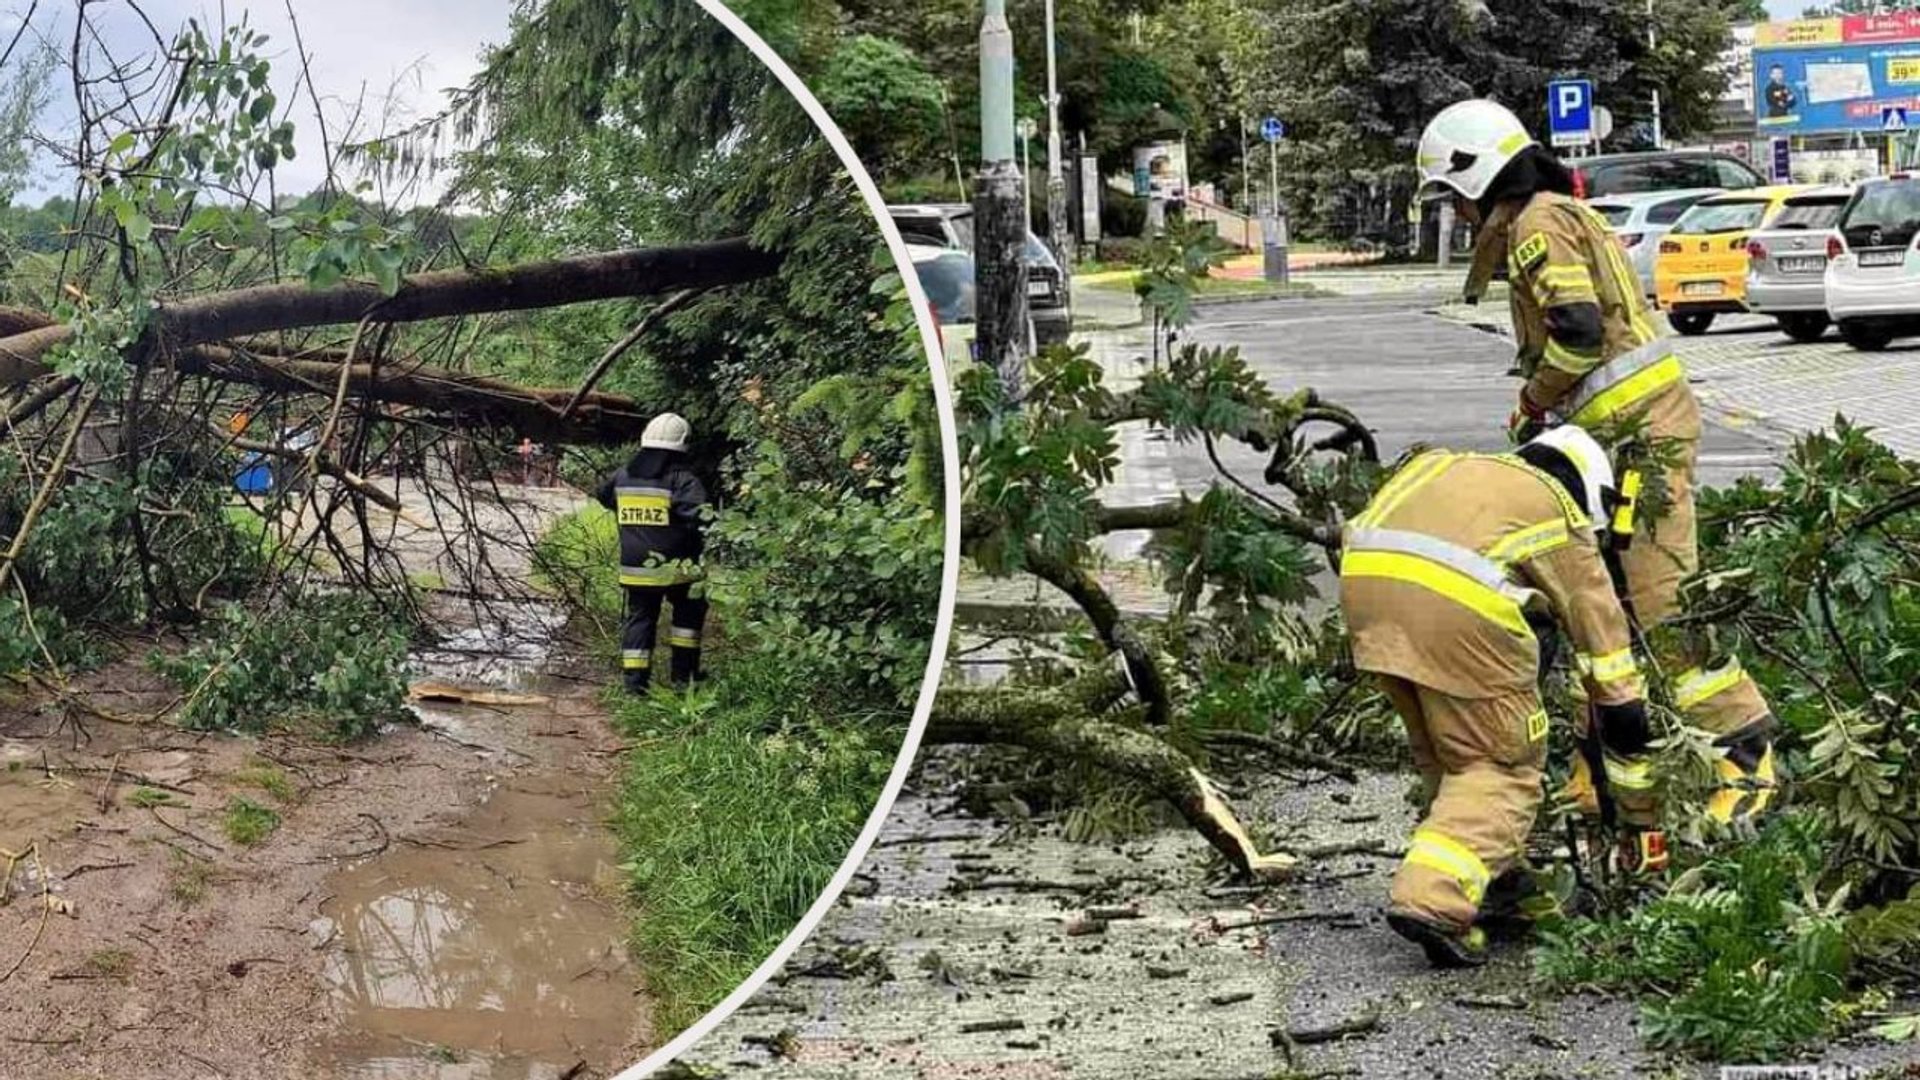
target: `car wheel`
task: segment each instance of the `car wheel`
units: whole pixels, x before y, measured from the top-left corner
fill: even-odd
[[[1668,320],[1677,332],[1686,336],[1698,336],[1707,332],[1715,317],[1713,313],[1669,313]]]
[[[1889,330],[1882,326],[1871,323],[1851,320],[1842,320],[1839,325],[1841,336],[1853,348],[1864,351],[1880,351],[1886,349],[1892,341],[1893,335]]]
[[[1822,339],[1831,322],[1824,313],[1797,313],[1778,316],[1779,326],[1783,333],[1796,342],[1811,343]]]

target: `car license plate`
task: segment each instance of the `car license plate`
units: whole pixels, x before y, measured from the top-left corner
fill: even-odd
[[[1897,248],[1867,250],[1860,252],[1858,259],[1860,267],[1898,265],[1904,261],[1905,250]]]
[[[1052,295],[1052,287],[1049,282],[1042,280],[1031,280],[1028,284],[1028,293],[1030,297],[1048,297]]]
[[[1682,284],[1682,294],[1688,296],[1720,296],[1723,291],[1723,283],[1716,281],[1702,281],[1700,282],[1686,282]]]
[[[1779,264],[1781,271],[1789,273],[1815,272],[1824,270],[1826,260],[1824,256],[1789,256],[1780,258]]]

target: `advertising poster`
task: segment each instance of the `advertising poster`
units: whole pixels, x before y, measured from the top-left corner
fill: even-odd
[[[1135,147],[1133,160],[1135,195],[1143,197],[1155,197],[1173,201],[1184,200],[1187,188],[1187,162],[1184,141],[1163,141],[1140,144]]]
[[[1889,109],[1911,110],[1920,123],[1920,12],[1824,19],[1756,26],[1753,60],[1753,107],[1757,127],[1769,136],[1803,133],[1885,130]]]

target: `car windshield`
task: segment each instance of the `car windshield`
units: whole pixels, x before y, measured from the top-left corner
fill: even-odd
[[[1785,204],[1768,227],[1776,229],[1824,230],[1833,227],[1846,203],[1844,195],[1817,199],[1792,200]]]
[[[1649,211],[1646,219],[1648,224],[1671,226],[1689,209],[1705,197],[1705,193],[1660,202]]]
[[[923,242],[945,247],[949,245],[949,237],[942,218],[937,216],[918,216],[894,215],[894,221],[905,239],[910,242]]]
[[[1580,169],[1587,175],[1587,197],[1719,186],[1711,158],[1683,155],[1602,162]]]
[[[1840,227],[1850,247],[1907,246],[1920,228],[1920,181],[1894,181],[1863,186],[1843,214]]]
[[[1767,203],[1761,201],[1744,200],[1720,202],[1705,202],[1697,205],[1682,216],[1673,232],[1686,234],[1714,234],[1750,229],[1760,224],[1766,212]]]
[[[975,292],[973,259],[959,252],[947,252],[933,257],[914,261],[915,271],[937,317],[946,324],[962,324],[975,322]]]
[[[1627,205],[1591,203],[1591,208],[1602,216],[1610,227],[1618,228],[1626,225],[1632,216],[1632,207]]]

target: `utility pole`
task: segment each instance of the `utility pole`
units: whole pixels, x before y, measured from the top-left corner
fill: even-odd
[[[1663,147],[1661,96],[1658,87],[1653,86],[1651,102],[1652,110],[1652,135],[1655,150]],[[1649,54],[1653,52],[1657,44],[1653,0],[1646,0],[1647,38]]]
[[[1049,245],[1065,279],[1069,271],[1068,247],[1069,243],[1063,137],[1060,126],[1060,97],[1057,80],[1055,13],[1055,0],[1045,0],[1045,26],[1047,45],[1048,178],[1047,185],[1047,211],[1049,227]]]
[[[1031,159],[1031,139],[1037,132],[1036,122],[1029,118],[1022,118],[1017,125],[1017,133],[1020,139],[1022,167],[1022,199],[1025,234],[1032,235],[1032,207],[1031,180],[1032,176]]]
[[[1022,201],[1023,185],[1014,145],[1014,59],[1012,35],[1006,17],[1006,0],[985,0],[979,39],[980,47],[982,162],[976,178],[974,196],[977,336],[978,361],[995,369],[1010,400],[1017,401],[1023,393],[1029,343]]]

